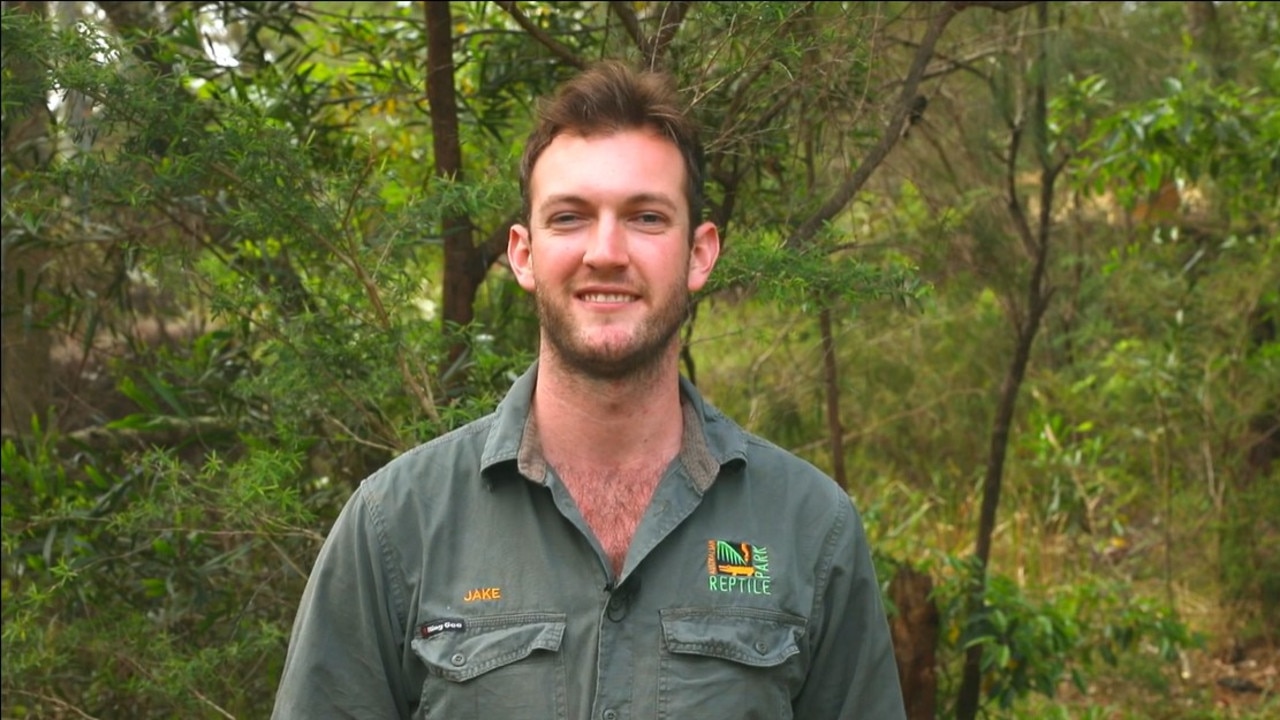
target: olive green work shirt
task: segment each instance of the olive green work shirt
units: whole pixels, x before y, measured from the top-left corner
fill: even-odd
[[[862,523],[848,495],[814,466],[742,430],[705,402],[683,379],[684,445],[655,490],[617,577],[566,488],[541,457],[530,410],[536,364],[519,379],[493,414],[407,452],[364,481],[349,500],[323,545],[302,597],[275,703],[274,718],[438,718],[449,720],[803,719],[898,720],[905,717],[887,624]]]

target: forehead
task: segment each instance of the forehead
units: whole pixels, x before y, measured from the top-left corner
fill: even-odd
[[[674,142],[652,131],[636,129],[596,135],[583,135],[568,133],[557,135],[537,159],[530,174],[530,195],[535,211],[544,199],[553,196],[573,196],[590,201],[608,201],[643,195],[664,195],[683,208],[685,204],[685,169],[682,155]]]

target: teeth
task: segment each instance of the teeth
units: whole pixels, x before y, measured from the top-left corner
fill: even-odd
[[[588,294],[584,294],[583,299],[589,302],[615,303],[628,302],[631,300],[631,296],[620,294],[613,294],[592,293]]]

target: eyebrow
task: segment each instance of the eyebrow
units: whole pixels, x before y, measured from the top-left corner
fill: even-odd
[[[626,197],[626,204],[630,205],[649,204],[655,204],[660,205],[674,213],[678,211],[678,204],[667,195],[658,193],[640,193]],[[561,204],[575,206],[590,204],[584,197],[574,194],[557,194],[549,197],[538,205],[539,214],[546,213],[549,207]]]

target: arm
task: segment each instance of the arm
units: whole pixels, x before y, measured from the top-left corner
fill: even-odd
[[[310,575],[293,626],[290,643],[272,717],[277,720],[300,718],[345,718],[363,720],[410,717],[401,668],[401,646],[403,642],[398,574],[367,482],[349,500],[326,539]]]
[[[818,586],[818,606],[813,617],[819,620],[814,638],[809,676],[793,705],[795,717],[802,720],[850,720],[865,718],[880,720],[905,720],[905,712],[888,625],[863,526],[851,502],[846,499],[838,505],[837,515],[826,543],[827,552]]]

